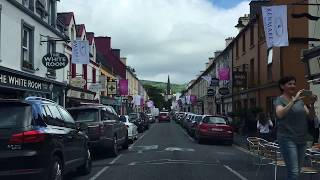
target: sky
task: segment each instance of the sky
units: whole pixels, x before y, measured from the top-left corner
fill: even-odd
[[[115,49],[121,49],[121,57],[127,57],[127,64],[135,69],[139,79],[166,82],[169,74],[171,83],[183,84],[197,78],[201,71],[205,70],[205,65],[209,57],[213,57],[215,51],[225,49],[225,38],[237,36],[238,31],[235,27],[239,17],[249,13],[249,1],[233,0],[93,0],[61,0],[58,3],[58,12],[75,12],[76,24],[85,24],[87,32],[94,32],[96,36],[107,36],[111,37],[111,46]]]

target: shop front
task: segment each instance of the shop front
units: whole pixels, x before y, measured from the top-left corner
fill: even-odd
[[[65,84],[48,79],[37,76],[27,73],[15,70],[0,66],[0,98],[7,99],[24,99],[29,96],[35,96],[54,100],[58,103],[63,106],[65,97],[64,92],[66,87]]]

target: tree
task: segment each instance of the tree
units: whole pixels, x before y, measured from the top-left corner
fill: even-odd
[[[146,85],[148,84],[144,85],[144,87],[150,99],[151,100],[155,103],[153,104],[160,109],[162,109],[163,108],[165,104],[165,100],[163,95],[162,94],[164,93],[163,89],[161,89],[151,85]]]

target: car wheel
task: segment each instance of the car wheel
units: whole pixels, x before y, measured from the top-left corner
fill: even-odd
[[[78,172],[83,175],[86,175],[90,173],[92,168],[92,163],[91,154],[88,148],[87,153],[86,160],[84,164],[80,167],[78,168]]]
[[[57,156],[53,156],[53,158],[48,170],[48,180],[63,180],[63,167],[62,160]]]
[[[128,135],[126,135],[125,141],[123,145],[122,146],[123,149],[128,149],[129,145],[129,142]]]
[[[111,150],[111,155],[112,157],[116,157],[118,154],[118,147],[116,135],[113,139]]]

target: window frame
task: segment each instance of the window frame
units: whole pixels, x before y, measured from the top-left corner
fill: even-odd
[[[2,61],[1,58],[2,58],[1,53],[2,45],[1,47],[2,42],[1,44],[2,40],[1,36],[2,32],[1,30],[2,28],[2,4],[0,4],[0,63]]]
[[[49,25],[54,27],[55,29],[56,25],[56,6],[55,1],[49,0],[47,0],[47,7],[48,11],[47,9],[48,15],[48,23]]]
[[[27,23],[26,21],[22,20],[21,21],[21,66],[22,70],[34,72],[34,35],[35,27]],[[29,59],[28,61],[31,67],[28,67],[24,66],[24,49],[23,45],[24,33],[25,29],[27,29],[29,34],[28,50],[29,52]]]

